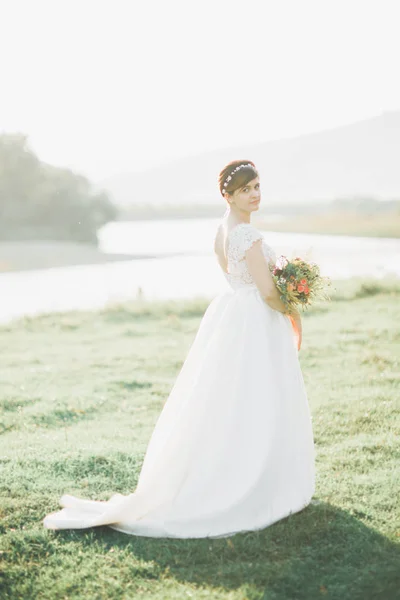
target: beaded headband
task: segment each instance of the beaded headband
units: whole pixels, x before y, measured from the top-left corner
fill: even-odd
[[[247,167],[251,167],[254,171],[255,169],[255,168],[252,164],[248,163],[249,164],[242,164],[236,167],[228,176],[225,181],[223,185],[223,188],[226,188],[234,175],[234,174],[242,168]],[[227,190],[223,189],[223,192]]]

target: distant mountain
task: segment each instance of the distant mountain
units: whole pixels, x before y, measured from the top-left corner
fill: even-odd
[[[219,150],[188,157],[139,173],[127,173],[115,176],[101,182],[100,186],[109,191],[115,203],[124,206],[131,204],[176,205],[208,205],[221,202],[221,207],[225,206],[217,186],[218,173],[227,162],[236,159],[249,159],[255,162],[260,172],[263,200],[269,204],[313,202],[324,202],[343,197],[365,196],[383,199],[400,198],[400,111],[388,111],[378,116],[333,129],[286,139]]]

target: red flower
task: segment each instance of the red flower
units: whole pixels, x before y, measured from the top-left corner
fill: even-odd
[[[300,282],[302,285],[306,285],[307,284],[307,280],[303,278],[303,279],[300,280]]]
[[[306,295],[309,294],[309,289],[306,285],[304,291],[304,292]]]
[[[298,285],[297,289],[299,292],[303,292],[305,288],[304,287],[303,285]]]

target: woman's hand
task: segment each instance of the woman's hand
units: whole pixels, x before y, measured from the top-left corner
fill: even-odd
[[[264,301],[272,308],[282,313],[286,313],[287,309],[285,305],[280,298],[281,293],[278,289],[272,276],[267,260],[264,255],[262,250],[261,239],[259,239],[246,251],[245,255],[248,269]]]

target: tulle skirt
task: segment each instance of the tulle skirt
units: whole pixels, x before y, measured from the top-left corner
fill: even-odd
[[[147,448],[136,488],[130,495],[115,494],[107,501],[87,500],[64,494],[60,501],[62,509],[44,518],[44,526],[51,529],[77,529],[106,525],[124,533],[141,536],[181,538],[226,537],[238,532],[261,529],[309,505],[315,488],[314,449],[311,419],[306,392],[298,358],[294,326],[290,318],[268,306],[253,285],[221,293],[211,301],[202,319],[194,340],[157,421]]]

